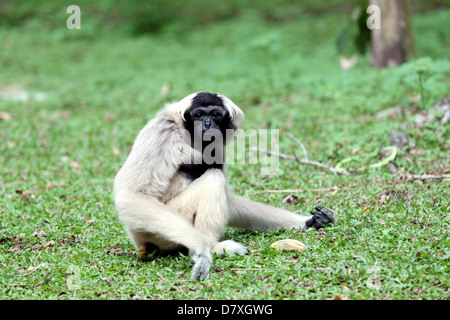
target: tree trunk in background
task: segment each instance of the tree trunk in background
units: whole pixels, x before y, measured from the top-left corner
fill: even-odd
[[[371,5],[375,5],[379,6],[381,15],[381,29],[371,29],[371,67],[383,68],[402,64],[407,60],[415,56],[415,48],[409,2],[408,0],[371,0]]]

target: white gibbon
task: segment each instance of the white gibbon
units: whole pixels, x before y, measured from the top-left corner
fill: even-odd
[[[219,255],[226,253],[249,254],[247,248],[240,244],[231,240],[220,241],[227,226],[237,228],[266,231],[270,230],[314,227],[318,229],[329,223],[335,223],[336,219],[333,211],[325,207],[316,207],[311,216],[301,216],[286,210],[255,202],[233,193],[227,181],[224,171],[223,154],[218,157],[223,161],[212,161],[206,157],[204,151],[216,141],[220,141],[222,147],[232,136],[228,134],[226,139],[211,139],[220,133],[225,138],[225,131],[235,131],[245,114],[226,96],[217,93],[197,92],[186,97],[179,102],[168,104],[153,119],[149,121],[139,134],[126,161],[115,177],[114,184],[114,199],[119,218],[124,224],[133,244],[138,250],[147,245],[155,246],[164,252],[186,248],[194,265],[191,279],[204,279],[208,273],[212,262],[212,253]]]

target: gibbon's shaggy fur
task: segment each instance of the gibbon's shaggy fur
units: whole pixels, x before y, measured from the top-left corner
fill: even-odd
[[[248,229],[272,230],[311,227],[319,228],[325,224],[336,222],[332,212],[312,212],[314,216],[301,216],[288,211],[252,201],[234,194],[228,184],[224,171],[224,166],[215,167],[206,165],[202,160],[202,150],[195,149],[186,137],[186,122],[185,115],[199,104],[208,107],[210,103],[225,109],[227,117],[221,121],[229,121],[229,127],[237,128],[244,117],[243,111],[230,100],[221,94],[198,92],[190,95],[176,103],[167,104],[140,132],[126,161],[116,176],[114,183],[114,193],[116,209],[136,249],[147,244],[152,244],[165,251],[187,248],[194,264],[192,278],[203,280],[209,271],[212,261],[212,253],[219,255],[226,253],[248,254],[248,250],[242,245],[231,240],[220,241],[226,226]],[[204,172],[197,178],[192,178],[185,169],[179,169],[184,165],[193,163],[203,168]]]

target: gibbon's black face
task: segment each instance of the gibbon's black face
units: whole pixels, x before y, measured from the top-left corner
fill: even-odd
[[[222,99],[215,94],[204,92],[195,96],[192,101],[192,106],[185,112],[184,117],[186,121],[185,125],[187,130],[191,133],[191,139],[200,138],[202,141],[205,135],[212,134],[213,130],[219,130],[225,139],[226,130],[231,128],[236,129],[236,127],[232,124],[229,113],[224,107]]]
[[[225,122],[229,121],[229,115],[227,111],[222,107],[212,106],[207,107],[197,107],[191,108],[188,112],[190,120],[194,123],[195,130],[195,134],[199,134],[201,129],[201,134],[204,135],[208,130],[212,130],[214,129],[218,130],[223,131]]]
[[[190,142],[192,147],[202,152],[203,157],[202,163],[190,164],[184,164],[180,166],[180,171],[184,172],[188,178],[192,181],[198,178],[211,168],[222,169],[224,161],[224,147],[227,137],[227,129],[231,129],[236,130],[237,128],[233,123],[228,110],[226,109],[222,100],[217,94],[205,92],[199,92],[192,100],[190,108],[184,114],[185,124],[185,128],[189,132],[191,141]]]

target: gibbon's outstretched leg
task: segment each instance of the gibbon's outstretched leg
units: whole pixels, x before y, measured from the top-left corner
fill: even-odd
[[[314,227],[318,229],[329,223],[335,223],[336,219],[333,211],[325,207],[316,207],[316,211],[312,212],[313,216],[303,216],[278,208],[268,205],[252,201],[246,198],[234,194],[229,191],[228,194],[229,216],[229,221],[228,225],[232,227],[247,229],[258,229],[264,231],[274,231],[283,228],[287,229],[298,228],[305,228]]]

